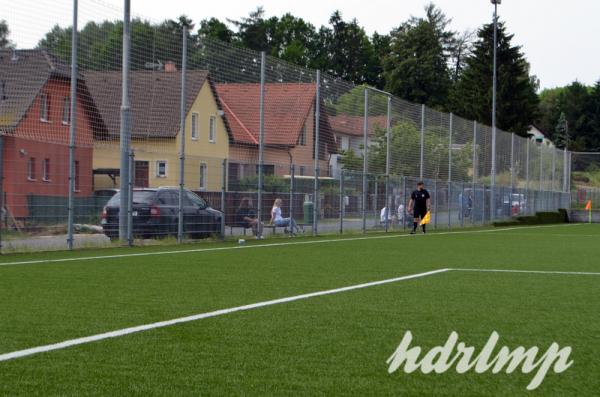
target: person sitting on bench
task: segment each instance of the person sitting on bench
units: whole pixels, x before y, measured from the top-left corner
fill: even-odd
[[[252,202],[250,198],[246,197],[241,199],[240,204],[236,212],[236,222],[241,226],[245,228],[252,228],[254,236],[258,239],[263,239],[262,232],[263,226],[261,222],[257,219],[255,211],[251,208],[252,206]]]
[[[271,211],[271,224],[272,224],[278,227],[285,227],[285,233],[288,233],[288,227],[290,227],[290,232],[292,236],[295,236],[299,229],[294,219],[290,217],[288,218],[283,218],[282,215],[281,208],[282,200],[279,198],[277,198],[274,203],[273,207]]]

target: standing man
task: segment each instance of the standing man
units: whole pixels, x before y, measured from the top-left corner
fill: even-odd
[[[431,207],[431,201],[429,192],[424,188],[424,184],[422,181],[417,183],[417,189],[412,192],[410,201],[407,209],[408,213],[413,213],[413,229],[410,234],[415,234],[418,225],[420,221],[424,218]],[[426,232],[426,225],[422,224],[422,231],[424,235]]]

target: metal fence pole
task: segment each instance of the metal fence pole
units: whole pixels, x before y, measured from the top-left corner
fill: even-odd
[[[128,219],[126,211],[129,201],[129,193],[128,189],[129,175],[129,167],[130,125],[129,77],[130,61],[130,44],[131,40],[130,23],[130,0],[124,0],[123,42],[122,71],[122,102],[120,110],[120,200],[119,223],[119,238],[122,243],[127,243],[128,239],[128,232],[127,227],[128,223]]]
[[[476,187],[478,170],[477,151],[477,122],[473,120],[473,132],[472,165],[473,169],[472,172],[472,202],[471,215],[472,223],[475,223],[475,214],[474,216],[476,205]]]
[[[460,215],[461,223],[461,227],[464,227],[464,210],[463,205],[465,194],[465,185],[464,181],[462,182],[461,191],[462,192],[461,197],[462,199],[459,205],[459,210],[461,211]]]
[[[557,149],[553,148],[552,168],[552,187],[551,191],[553,192],[555,191],[555,187],[556,169],[556,150]]]
[[[526,152],[526,183],[525,187],[526,193],[527,206],[526,204],[527,213],[531,213],[530,206],[532,205],[532,201],[530,195],[529,187],[530,181],[530,145],[531,139],[527,137]]]
[[[421,109],[421,120],[420,141],[420,180],[423,180],[424,174],[424,144],[425,122],[425,106],[426,105],[422,104]]]
[[[448,215],[448,228],[451,228],[451,208],[452,192],[451,194],[452,188],[452,145],[453,123],[453,113],[450,113],[449,118],[449,135],[448,158],[448,201],[447,205]]]
[[[289,204],[289,208],[290,218],[294,218],[294,203],[295,181],[295,166],[294,164],[290,164],[290,185]]]
[[[435,179],[434,182],[434,198],[435,196],[434,203],[434,229],[437,229],[438,219],[438,186],[437,179]]]
[[[391,207],[389,186],[390,184],[391,158],[391,106],[392,104],[390,95],[387,98],[387,107],[386,130],[386,170],[385,201],[387,210],[385,214],[385,231],[388,232],[389,228],[389,213],[390,215],[392,210]]]
[[[340,191],[339,192],[340,196],[339,201],[340,199],[339,226],[339,233],[342,234],[343,232],[344,215],[345,209],[345,199],[344,192],[345,194],[344,185],[344,181],[345,177],[344,174],[344,170],[342,169],[340,173],[340,180],[339,187]]]
[[[76,113],[77,88],[78,76],[78,67],[77,63],[78,51],[78,0],[73,0],[73,18],[71,52],[71,69],[70,92],[70,105],[69,120],[70,124],[69,137],[69,172],[68,195],[68,211],[67,242],[69,250],[73,249],[74,207],[75,181],[75,151]]]
[[[221,218],[221,239],[224,240],[225,238],[225,229],[226,207],[226,201],[227,179],[227,172],[228,166],[227,159],[223,159],[222,164],[221,199],[221,210],[223,214]],[[259,237],[262,233],[262,229],[259,224],[258,231]]]
[[[319,170],[320,128],[320,99],[321,81],[320,70],[317,70],[316,75],[316,92],[315,115],[315,127],[314,160],[314,189],[313,212],[313,218],[312,233],[315,237],[318,233],[319,203],[319,177],[320,173]]]
[[[263,180],[264,146],[264,107],[265,85],[265,78],[266,56],[265,52],[263,50],[261,53],[260,82],[259,118],[259,159],[258,182],[258,203],[257,216],[260,223],[263,219],[262,208],[263,204],[262,202]]]
[[[133,246],[133,197],[134,177],[135,173],[134,169],[135,165],[135,155],[133,150],[130,150],[129,155],[129,162],[128,185],[127,189],[129,194],[128,193],[127,214],[127,240],[129,247]]]
[[[515,151],[515,134],[511,132],[511,147],[510,160],[511,166],[510,164],[511,170],[511,194],[512,194],[515,188],[516,177],[515,168],[515,161],[514,157]]]
[[[179,158],[180,162],[179,187],[178,216],[178,228],[177,239],[180,244],[183,241],[184,225],[184,210],[183,210],[185,178],[185,153],[186,125],[185,121],[186,115],[186,82],[187,60],[187,26],[183,26],[182,41],[182,58],[181,87],[180,110],[180,123],[181,129]]]
[[[562,190],[563,192],[567,192],[567,186],[568,158],[568,154],[566,146],[563,151],[563,183]]]
[[[368,88],[365,88],[364,93],[364,105],[363,146],[363,164],[362,187],[362,201],[361,205],[362,219],[362,230],[364,234],[366,231],[366,214],[367,195],[368,181],[367,183],[368,163],[368,112],[369,96],[369,92]]]
[[[4,136],[0,132],[0,256],[2,253],[2,232],[4,224],[4,217],[8,215],[4,211],[4,192],[3,188],[4,174],[4,155],[3,151],[4,145]]]
[[[539,185],[539,191],[542,192],[543,190],[543,146],[540,146],[540,166]]]
[[[403,206],[403,212],[402,216],[403,222],[403,229],[406,230],[407,220],[406,222],[407,212],[407,201],[406,203],[407,195],[407,187],[406,178],[404,175],[402,178],[402,182],[403,188],[402,186],[403,192],[402,198]]]

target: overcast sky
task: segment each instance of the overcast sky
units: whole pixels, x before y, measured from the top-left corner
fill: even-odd
[[[515,35],[514,42],[521,46],[532,67],[532,73],[539,77],[542,88],[561,86],[576,80],[591,85],[600,78],[600,1],[592,0],[548,1],[536,0],[504,0],[499,7],[500,18],[507,23],[508,30]],[[326,24],[333,10],[339,9],[345,19],[356,18],[370,35],[374,32],[387,33],[412,15],[421,16],[428,0],[319,0],[261,0],[257,1],[237,0],[199,1],[185,0],[131,0],[132,13],[153,20],[176,17],[184,13],[197,22],[208,17],[239,19],[260,5],[264,7],[268,16],[280,16],[287,11],[318,26]],[[8,20],[12,40],[21,48],[32,47],[56,22],[65,27],[71,24],[70,10],[72,0],[0,0],[0,19]],[[493,7],[489,0],[438,0],[433,2],[452,19],[452,29],[459,31],[474,29],[492,20]],[[118,18],[123,0],[80,0],[80,27],[92,19],[97,20]]]

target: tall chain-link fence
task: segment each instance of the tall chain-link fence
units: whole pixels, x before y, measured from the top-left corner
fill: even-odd
[[[130,24],[123,24],[123,10],[94,0],[78,1],[77,20],[86,22],[76,32],[77,44],[73,53],[73,30],[66,15],[73,15],[72,2],[42,2],[34,9],[26,4],[12,4],[6,15],[12,26],[26,26],[33,21],[49,25],[50,34],[40,41],[40,37],[12,37],[18,47],[0,50],[0,117],[2,225],[0,232],[3,252],[27,250],[111,245],[111,239],[138,245],[155,238],[184,240],[208,237],[282,235],[286,232],[307,234],[402,230],[412,226],[412,216],[407,213],[411,193],[422,179],[432,198],[432,226],[452,229],[570,206],[570,153],[498,129],[496,144],[496,185],[492,186],[492,130],[489,126],[406,101],[370,87],[356,85],[323,72],[303,68],[239,46],[197,36],[179,21],[151,22],[135,13]],[[124,31],[130,33],[130,51],[123,51]]]

